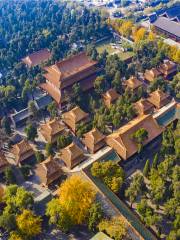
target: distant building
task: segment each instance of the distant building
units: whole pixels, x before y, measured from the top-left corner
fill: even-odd
[[[149,114],[153,113],[154,109],[154,105],[151,103],[146,99],[142,99],[144,98],[141,99],[135,103],[134,102],[134,107],[136,111],[138,114],[138,115],[142,115]]]
[[[59,135],[63,134],[65,130],[65,126],[61,123],[60,122],[58,119],[54,119],[52,120],[51,120],[46,123],[41,125],[40,128],[40,132],[44,138],[47,142],[54,143],[56,142]]]
[[[116,101],[120,96],[116,91],[115,89],[110,89],[107,91],[102,95],[104,103],[108,109],[109,108],[110,108],[111,105],[116,102]]]
[[[132,76],[127,80],[125,82],[125,86],[129,89],[133,91],[135,94],[141,86],[142,87],[143,87],[143,83],[134,76]]]
[[[149,70],[147,70],[145,71],[144,76],[145,80],[149,82],[152,82],[159,77],[163,75],[162,74],[157,68],[153,68]]]
[[[156,18],[153,17],[152,25],[154,26],[155,30],[161,33],[162,33],[170,38],[174,39],[175,41],[180,42],[180,5],[177,5],[173,7],[168,9],[162,13],[157,16],[156,14]]]
[[[42,162],[38,164],[37,163],[36,170],[36,174],[39,178],[41,182],[44,186],[48,186],[49,185],[56,180],[61,176],[63,175],[63,172],[60,166],[53,157],[49,157],[49,158]]]
[[[86,156],[84,156],[83,150],[73,142],[71,144],[64,148],[60,151],[60,159],[64,160],[63,161],[69,169],[71,169],[80,163],[84,160],[85,160]]]
[[[160,65],[159,70],[163,75],[165,79],[172,79],[173,77],[177,72],[177,64],[174,63],[174,62],[167,60],[166,59],[163,63],[163,64]]]
[[[76,107],[67,112],[66,111],[63,115],[63,120],[66,125],[75,133],[76,133],[77,128],[78,124],[82,123],[86,123],[90,121],[89,114],[83,111],[80,107],[76,106]]]
[[[16,165],[20,165],[26,162],[26,163],[30,161],[34,158],[34,154],[35,154],[33,149],[31,145],[29,144],[27,140],[22,140],[22,141],[14,145],[13,146],[11,152],[14,156],[15,160],[15,163]]]
[[[76,83],[80,83],[82,90],[85,91],[90,89],[93,88],[93,84],[99,70],[97,67],[97,62],[92,60],[83,52],[74,56],[72,56],[62,61],[58,62],[51,66],[43,68],[47,72],[43,75],[46,79],[46,83],[43,83],[39,86],[44,90],[60,105],[64,102],[65,102],[66,94],[71,94],[72,92],[72,85]]]
[[[108,236],[104,233],[103,232],[99,232],[93,236],[90,240],[114,240]]]
[[[83,138],[83,142],[89,151],[90,153],[94,153],[103,147],[104,147],[106,143],[105,142],[105,136],[97,129],[95,128],[90,131],[84,134]]]
[[[152,115],[142,115],[138,117],[129,122],[125,125],[123,126],[113,133],[106,137],[106,143],[111,147],[119,154],[122,159],[126,160],[131,157],[136,153],[138,152],[138,148],[137,145],[132,138],[132,134],[138,130],[138,129],[143,128],[148,132],[148,138],[144,141],[144,145],[146,145],[149,143],[161,134],[163,130],[157,123],[155,119],[153,119]]]
[[[158,109],[168,104],[168,102],[169,104],[171,100],[171,96],[169,94],[165,93],[159,89],[149,94],[150,95],[148,99],[149,102],[151,103]]]
[[[51,54],[49,50],[48,49],[45,49],[38,51],[31,54],[30,54],[24,58],[23,57],[22,62],[26,64],[29,67],[33,67],[38,65],[42,63],[43,62],[47,61],[51,56]]]

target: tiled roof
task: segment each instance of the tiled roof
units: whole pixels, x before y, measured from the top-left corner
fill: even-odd
[[[138,112],[140,112],[144,113],[150,109],[153,108],[153,104],[152,104],[146,99],[141,98],[141,99],[134,104],[135,109],[136,108]]]
[[[180,38],[180,23],[175,21],[170,20],[169,18],[163,17],[159,16],[161,17],[158,17],[156,21],[153,24],[154,26],[159,28],[171,34]]]
[[[166,16],[171,19],[172,18],[173,18],[180,15],[180,5],[177,5],[168,9],[165,10],[167,11],[165,11],[160,15],[163,16],[161,15]]]
[[[61,99],[61,95],[60,91],[55,90],[50,84],[46,83],[42,83],[41,85],[40,83],[40,87],[45,91],[51,96],[52,96],[54,100],[58,103],[60,103]]]
[[[103,94],[103,97],[107,98],[112,102],[119,98],[120,95],[115,91],[117,90],[110,88],[112,89],[110,89]]]
[[[31,54],[30,54],[24,58],[23,57],[22,61],[29,66],[35,66],[43,62],[44,61],[48,60],[51,56],[51,54],[49,50],[47,49],[42,49],[42,50],[35,52]]]
[[[15,123],[19,123],[18,122],[26,119],[30,117],[32,114],[28,109],[29,108],[26,108],[18,112],[11,115],[11,117]]]
[[[51,157],[48,158],[44,161],[40,163],[45,170],[46,171],[46,175],[49,176],[57,172],[58,169],[61,169],[60,166],[53,157],[49,156]]]
[[[77,123],[87,117],[88,117],[89,114],[85,112],[78,106],[77,106],[68,112],[64,113],[64,118],[72,117],[71,118],[73,119],[75,123]]]
[[[134,76],[130,77],[127,81],[126,79],[125,83],[127,86],[128,87],[132,89],[135,89],[141,86],[142,86],[142,82],[139,80]]]
[[[89,138],[93,140],[94,144],[95,144],[103,140],[105,137],[97,128],[95,128],[90,131],[84,134],[84,136],[86,139]]]
[[[114,148],[117,151],[119,155],[125,159],[129,158],[130,157],[138,151],[137,145],[133,140],[131,137],[133,133],[137,131],[138,129],[143,128],[148,132],[148,139],[145,140],[144,145],[145,145],[154,139],[159,135],[161,134],[163,130],[157,123],[150,114],[148,115],[142,115],[136,118],[129,122],[125,125],[120,128],[115,132],[106,137],[107,143],[107,144]]]
[[[166,99],[170,97],[170,95],[164,92],[159,89],[157,89],[157,90],[151,93],[150,94],[150,98],[149,96],[148,101],[150,101],[152,103],[156,101],[160,103],[161,102]]]
[[[51,120],[41,126],[52,136],[62,131],[63,129],[64,131],[65,126],[63,124],[62,125],[58,119],[55,119]]]
[[[14,145],[13,146],[12,153],[16,155],[20,155],[19,156],[27,152],[32,150],[32,148],[30,144],[29,145],[28,141],[23,139],[22,141]]]

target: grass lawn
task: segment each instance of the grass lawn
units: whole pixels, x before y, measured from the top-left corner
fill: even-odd
[[[110,55],[112,54],[116,54],[121,58],[119,59],[124,60],[128,59],[128,58],[133,56],[133,52],[131,51],[124,52],[118,49],[112,48],[114,47],[109,44],[111,43],[107,41],[107,42],[102,43],[97,45],[97,49],[98,53],[102,53],[105,49]]]

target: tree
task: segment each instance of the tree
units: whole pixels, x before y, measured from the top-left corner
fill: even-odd
[[[120,71],[117,71],[114,78],[112,82],[112,85],[117,91],[121,93],[122,91],[122,84]]]
[[[100,231],[104,231],[111,237],[116,240],[119,240],[124,239],[127,233],[127,224],[123,217],[115,217],[107,221],[106,219],[105,219],[100,222],[98,226],[99,230]]]
[[[60,149],[64,148],[65,147],[71,143],[72,141],[72,136],[68,135],[60,135],[57,139],[57,148]]]
[[[45,149],[47,157],[52,156],[54,154],[53,145],[52,143],[47,143],[45,147]]]
[[[88,212],[91,206],[94,201],[96,193],[92,186],[89,182],[85,181],[79,176],[73,175],[62,183],[59,189],[60,195],[59,200],[61,205],[66,212],[70,215],[72,223],[75,224],[82,224],[88,215]]]
[[[125,174],[124,173],[123,169],[119,166],[117,162],[107,161],[105,162],[96,162],[92,164],[91,171],[92,175],[101,179],[110,189],[116,193],[120,190],[124,181]]]
[[[122,25],[119,30],[122,35],[126,37],[130,37],[130,36],[132,32],[133,23],[130,21],[124,21]]]
[[[89,210],[88,222],[88,226],[89,230],[94,231],[96,231],[97,227],[97,226],[102,218],[103,216],[103,212],[101,206],[101,204],[99,203],[94,203]]]
[[[173,219],[176,215],[176,211],[178,210],[179,205],[178,201],[174,198],[172,198],[168,200],[164,205],[165,214],[169,217],[173,217]]]
[[[31,141],[34,141],[37,136],[37,129],[35,125],[34,127],[34,125],[30,123],[30,124],[27,125],[25,129],[25,132],[27,136],[27,139]]]
[[[138,151],[139,153],[142,149],[142,146],[144,141],[148,138],[148,133],[146,129],[142,128],[139,129],[131,135],[131,138],[137,143]]]
[[[11,128],[9,118],[5,117],[2,119],[2,126],[5,131],[6,134],[9,135],[10,135],[12,131],[11,132]]]
[[[3,211],[3,213],[4,214],[0,215],[0,227],[1,227],[7,231],[11,231],[15,229],[16,227],[16,223],[15,214],[10,213],[7,211]]]
[[[40,151],[36,151],[35,154],[36,160],[38,163],[42,162],[45,158],[42,152]]]
[[[76,83],[74,84],[73,84],[72,88],[72,92],[73,100],[76,104],[81,106],[83,98],[83,91],[82,91],[80,83]]]
[[[10,234],[10,236],[8,240],[23,240],[23,239],[20,234],[16,231],[12,231]]]
[[[165,179],[163,179],[160,175],[157,170],[152,168],[150,172],[149,178],[150,182],[151,191],[153,198],[154,201],[158,203],[159,201],[163,200],[165,193]]]
[[[134,37],[134,39],[136,43],[141,41],[145,39],[146,33],[146,32],[145,28],[141,28],[143,27],[139,28],[136,32],[135,30]]]
[[[5,180],[7,184],[12,184],[16,183],[16,179],[13,172],[11,165],[9,168],[8,166],[5,170],[4,174]]]
[[[156,153],[153,159],[152,166],[152,168],[157,169],[158,161],[158,157],[159,159],[158,153]]]
[[[49,218],[49,222],[50,224],[54,224],[58,226],[63,232],[66,232],[72,227],[73,223],[69,214],[61,205],[59,201],[59,199],[53,199],[49,202],[48,202],[46,210],[46,214]]]
[[[150,164],[149,159],[148,159],[145,164],[143,171],[144,176],[147,177],[149,173],[150,169]]]
[[[19,229],[23,236],[25,236],[29,238],[34,237],[40,234],[42,230],[41,225],[42,221],[41,217],[35,215],[32,211],[28,210],[25,209],[21,214],[17,216],[16,221],[17,221],[17,225]]]
[[[29,111],[32,115],[34,119],[37,119],[38,115],[38,110],[36,106],[34,101],[30,101],[28,104],[28,107]]]
[[[154,42],[156,39],[156,35],[151,31],[150,31],[148,36],[148,40]]]
[[[106,81],[104,76],[99,76],[95,79],[94,84],[95,91],[98,93],[96,94],[101,94],[105,91],[106,85]]]
[[[48,105],[47,109],[51,117],[51,119],[52,119],[58,116],[57,104],[53,101],[54,102],[52,102]]]
[[[133,178],[131,183],[129,187],[127,188],[125,192],[125,196],[128,197],[131,204],[131,208],[132,206],[132,205],[138,196],[145,192],[145,190],[146,190],[143,176],[140,174],[136,174]]]

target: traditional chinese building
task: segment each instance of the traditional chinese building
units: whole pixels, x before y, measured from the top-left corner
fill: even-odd
[[[79,147],[73,142],[72,143],[60,151],[60,157],[69,169],[71,169],[80,163],[84,160],[85,160],[86,157],[84,155],[83,150]]]
[[[147,70],[145,71],[144,76],[145,80],[149,82],[152,82],[159,77],[163,75],[162,74],[158,69],[154,68],[153,68],[149,70]]]
[[[143,145],[145,145],[149,143],[156,138],[162,133],[163,129],[159,126],[154,118],[150,115],[141,115],[129,122],[125,125],[113,133],[106,137],[106,143],[111,147],[119,154],[122,159],[126,160],[132,156],[138,151],[138,147],[134,140],[132,138],[132,134],[134,134],[138,129],[143,128],[148,132],[148,138],[144,141]]]
[[[80,107],[77,106],[71,110],[70,111],[63,114],[63,120],[66,125],[75,133],[77,128],[78,124],[85,123],[89,122],[90,118],[89,119],[89,114],[83,111]]]
[[[83,138],[83,142],[89,151],[90,153],[94,153],[100,149],[100,148],[104,147],[106,143],[105,142],[105,136],[97,129],[95,128],[93,129],[85,134],[84,134]]]
[[[111,105],[116,102],[116,101],[120,96],[116,91],[115,89],[110,89],[107,91],[102,95],[104,103],[108,109],[109,108],[110,108]]]
[[[129,89],[133,91],[135,94],[141,86],[142,87],[143,87],[143,83],[134,76],[132,76],[127,80],[125,82],[125,86]]]
[[[62,61],[58,62],[51,66],[45,68],[46,74],[45,72],[44,76],[46,79],[46,83],[40,84],[41,88],[45,90],[49,95],[51,95],[54,100],[60,105],[65,101],[65,95],[67,94],[71,94],[72,92],[72,85],[76,83],[80,83],[80,85],[83,91],[89,90],[89,89],[93,88],[93,84],[95,79],[97,75],[96,75],[99,70],[97,67],[97,62],[92,60],[91,60],[84,52],[68,58]]]
[[[60,166],[54,158],[50,156],[49,158],[42,162],[38,164],[37,165],[36,170],[36,174],[39,178],[41,182],[44,186],[48,186],[49,185],[56,180],[61,176],[63,175],[63,172]]]
[[[56,142],[59,135],[63,134],[65,131],[65,127],[59,120],[55,118],[56,119],[51,120],[46,123],[41,125],[40,128],[40,132],[46,141],[52,143]]]
[[[140,100],[135,103],[134,102],[134,107],[136,111],[138,114],[139,115],[149,114],[153,113],[154,109],[154,105],[151,103],[146,99],[141,98]]]
[[[159,70],[163,75],[165,79],[172,79],[172,78],[177,72],[177,66],[174,62],[167,60],[165,61],[164,62],[164,63],[160,65]]]
[[[159,89],[149,94],[149,96],[148,101],[154,105],[155,107],[159,109],[160,108],[168,104],[171,100],[171,96],[169,94],[165,93]]]
[[[13,146],[11,152],[14,156],[16,165],[20,165],[31,160],[34,156],[34,151],[32,147],[28,142],[27,140],[22,140],[22,141],[14,145]]]
[[[31,54],[30,54],[24,58],[22,59],[22,63],[23,62],[29,67],[33,67],[42,63],[43,62],[47,61],[51,56],[51,54],[49,50],[47,49],[42,49],[42,50],[35,52]]]

